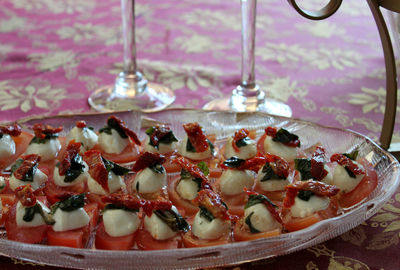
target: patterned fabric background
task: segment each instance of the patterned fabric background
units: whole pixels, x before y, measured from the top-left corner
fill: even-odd
[[[257,80],[269,96],[289,104],[294,112],[294,117],[313,121],[326,125],[352,129],[377,140],[380,134],[385,104],[385,71],[382,51],[377,30],[366,2],[362,0],[345,1],[337,14],[327,20],[316,22],[306,20],[296,13],[284,0],[261,0],[258,4],[256,62]],[[101,86],[111,84],[122,68],[121,14],[119,0],[34,0],[2,0],[0,13],[0,121],[12,121],[23,117],[35,115],[84,112],[90,110],[86,100],[89,94]],[[175,91],[177,98],[174,107],[200,108],[208,101],[228,94],[240,81],[240,1],[139,0],[136,4],[138,66],[148,79],[166,85]],[[317,269],[400,269],[399,247],[400,227],[400,193],[397,193],[374,217],[355,229],[339,237],[309,249],[286,256],[248,264],[238,268]],[[325,0],[308,0],[303,3],[304,7],[320,7]],[[400,117],[396,118],[394,141],[400,142]],[[2,256],[1,261],[16,268],[20,267]]]

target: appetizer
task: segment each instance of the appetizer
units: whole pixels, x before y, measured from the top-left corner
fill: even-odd
[[[178,139],[174,135],[172,131],[169,127],[157,125],[147,129],[145,133],[148,137],[145,143],[144,150],[150,152],[162,154],[170,154],[176,151]]]
[[[38,167],[40,160],[41,162],[41,157],[35,154],[31,154],[29,155],[23,156],[17,160],[15,164],[11,167],[12,174],[9,180],[9,183],[11,190],[15,191],[17,187],[27,185],[25,184],[30,184],[32,189],[35,190],[41,187],[47,180],[48,176],[41,171]]]
[[[78,143],[81,143],[81,152],[83,153],[88,150],[92,149],[98,142],[98,135],[94,132],[92,127],[88,126],[87,125],[85,121],[77,121],[75,127],[71,129],[71,130],[68,134],[66,140],[67,144],[68,144],[72,141],[74,141]]]
[[[258,151],[262,153],[267,153],[279,156],[290,162],[294,160],[298,155],[298,149],[300,146],[300,141],[298,136],[282,128],[278,130],[273,127],[267,127],[265,130],[265,134],[261,137],[258,143]]]
[[[192,123],[184,124],[183,127],[187,135],[182,141],[179,148],[179,153],[183,156],[192,160],[206,160],[212,158],[214,155],[214,147],[207,137],[200,125],[196,122],[197,123]]]
[[[327,183],[332,184],[332,173],[330,172],[330,168],[326,165],[325,156],[325,150],[322,146],[317,146],[311,158],[311,159],[304,158],[302,159],[295,159],[295,169],[300,172],[300,177],[302,181],[311,179],[313,180],[322,181]],[[340,186],[337,187],[341,188]]]
[[[236,131],[233,137],[228,137],[225,145],[225,149],[224,154],[225,158],[229,158],[236,155],[237,158],[247,160],[257,155],[257,149],[256,142],[249,137],[250,132],[246,129],[243,128],[237,131]]]

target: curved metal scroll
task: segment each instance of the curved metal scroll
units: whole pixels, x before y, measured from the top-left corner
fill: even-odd
[[[397,74],[395,61],[392,44],[387,27],[381,12],[379,8],[380,4],[378,0],[367,0],[368,4],[370,8],[378,28],[382,44],[384,55],[386,71],[386,102],[385,111],[381,134],[380,141],[381,146],[385,149],[388,149],[390,145],[393,133],[395,123],[397,104]]]
[[[321,9],[317,11],[313,11],[305,10],[298,6],[296,0],[288,0],[289,4],[302,16],[312,20],[321,20],[329,17],[335,13],[339,8],[342,2],[342,0],[330,0],[330,1],[326,6]]]

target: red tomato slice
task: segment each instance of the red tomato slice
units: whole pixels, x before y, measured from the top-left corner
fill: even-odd
[[[242,217],[235,225],[234,230],[234,239],[237,241],[248,241],[257,239],[262,238],[266,238],[280,235],[281,233],[281,229],[277,228],[277,229],[265,232],[255,233],[251,233],[248,228],[244,225],[244,221]]]
[[[289,232],[300,230],[308,227],[322,220],[337,216],[338,204],[336,199],[335,198],[331,198],[331,202],[327,209],[323,210],[322,210],[311,215],[303,218],[291,218],[288,222],[284,222],[284,226]]]
[[[43,225],[32,227],[18,227],[16,221],[16,204],[14,204],[7,215],[5,223],[5,227],[7,234],[7,239],[16,241],[20,242],[33,244],[41,243],[46,235],[49,227],[48,225]]]
[[[44,193],[47,197],[50,203],[53,204],[59,201],[58,196],[58,195],[63,193],[66,192],[71,192],[75,194],[79,194],[85,192],[85,183],[81,183],[76,185],[67,187],[63,187],[57,186],[54,182],[52,175],[51,175],[46,183],[46,184],[43,190]]]
[[[176,190],[176,187],[179,182],[180,178],[179,176],[171,180],[171,181],[168,185],[168,194],[169,198],[175,207],[177,207],[178,211],[180,212],[182,216],[190,216],[196,214],[199,210],[197,206],[194,205],[191,201],[181,198],[179,194]]]
[[[95,244],[97,249],[112,250],[130,250],[134,244],[135,238],[135,233],[119,237],[113,237],[108,234],[105,230],[104,224],[102,221],[101,223],[97,229],[96,233]]]
[[[229,213],[233,214],[234,215],[238,215],[239,217],[244,215],[244,207],[247,201],[247,194],[245,192],[235,195],[229,195],[221,194],[222,200],[227,204]]]
[[[181,238],[179,234],[175,237],[170,239],[164,240],[158,240],[154,239],[148,231],[144,229],[141,229],[137,231],[136,242],[139,249],[144,250],[153,250],[174,249],[182,247]]]
[[[16,149],[15,154],[10,157],[0,159],[0,171],[6,168],[10,165],[14,163],[17,159],[20,156],[25,152],[30,142],[34,135],[27,132],[23,131],[22,132],[18,137],[12,137],[15,143],[16,147]]]
[[[371,194],[376,187],[378,182],[377,174],[372,164],[365,159],[361,159],[357,161],[365,168],[366,172],[365,176],[355,188],[351,192],[341,195],[339,199],[339,203],[343,208],[347,208],[352,206],[360,202]]]
[[[122,163],[120,164],[136,161],[139,156],[139,151],[137,147],[131,142],[130,143],[120,154],[110,154],[102,152],[102,156],[106,159],[112,161],[116,163]],[[94,148],[99,149],[99,146],[95,146]]]
[[[285,191],[265,191],[262,189],[261,188],[258,181],[256,181],[256,184],[254,190],[255,191],[260,194],[262,194],[268,197],[270,200],[275,201],[283,201],[283,200],[285,196]]]
[[[222,236],[219,238],[214,240],[210,240],[200,239],[197,237],[193,235],[191,231],[190,231],[186,233],[185,233],[182,238],[184,246],[188,248],[203,247],[221,245],[226,244],[231,242],[231,237],[230,233]]]
[[[4,224],[7,218],[9,211],[16,202],[16,196],[13,194],[0,194],[0,197],[2,205],[2,212],[1,210],[2,215],[0,221],[0,226],[4,226]]]
[[[47,234],[48,241],[48,245],[53,246],[62,246],[76,248],[84,248],[85,245],[84,238],[85,231],[83,229],[79,229],[61,232],[56,232],[51,228],[50,228]]]

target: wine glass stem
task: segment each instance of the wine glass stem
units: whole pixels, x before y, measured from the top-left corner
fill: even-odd
[[[123,60],[124,58],[123,72],[127,74],[135,74],[137,69],[136,62],[136,53],[135,30],[135,0],[121,0],[122,23],[123,39]]]
[[[245,89],[247,89],[251,92],[245,93],[248,91],[246,90],[242,93],[246,96],[254,96],[255,82],[255,74],[254,70],[255,66],[255,33],[256,29],[255,25],[256,21],[256,10],[257,0],[241,0],[242,27],[242,32],[241,36],[242,40],[242,61],[241,82],[241,86]]]

